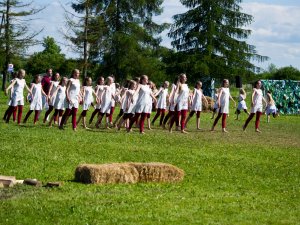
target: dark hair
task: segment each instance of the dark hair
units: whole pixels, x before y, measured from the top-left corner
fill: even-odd
[[[254,87],[255,89],[257,85],[260,81],[261,83],[261,80],[257,80],[256,82],[255,80]]]
[[[135,85],[136,83],[136,81],[132,80],[131,79],[128,83],[128,89],[130,89],[132,85]]]
[[[140,83],[140,77],[135,77],[133,80],[138,83]]]
[[[186,74],[185,73],[181,73],[180,75],[179,73],[179,82],[182,83],[182,80],[185,75],[186,77]]]
[[[38,77],[39,79],[40,75],[38,74],[36,75],[34,75],[32,82],[33,83],[37,84],[37,82],[36,81]]]
[[[51,80],[54,81],[55,81],[56,74],[60,74],[57,72],[56,73],[52,73]]]
[[[100,81],[103,80],[104,82],[104,78],[105,77],[101,76],[97,79],[97,85],[100,85]]]
[[[77,72],[79,72],[79,70],[77,69],[73,69],[71,74],[71,78],[74,78],[74,74]]]
[[[46,70],[46,74],[47,73],[51,70],[53,69],[51,68],[47,68]]]
[[[228,81],[229,83],[229,80],[227,79],[223,79],[222,83],[222,87],[224,87],[225,82]]]
[[[89,79],[91,79],[91,77],[87,77],[84,79],[83,86],[87,86],[87,81],[88,83]]]
[[[196,89],[198,84],[199,85],[203,83],[201,81],[197,81],[195,85],[195,87]]]
[[[147,78],[149,77],[146,75],[142,75],[140,78],[140,84],[142,84],[142,81]]]

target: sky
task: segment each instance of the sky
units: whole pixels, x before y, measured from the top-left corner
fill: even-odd
[[[254,19],[252,23],[246,28],[252,30],[251,37],[245,41],[250,44],[256,46],[257,53],[270,58],[267,62],[261,63],[254,62],[256,65],[266,70],[271,63],[276,65],[277,69],[288,65],[300,69],[300,0],[245,0],[241,2],[242,12],[252,15]],[[70,0],[34,0],[35,6],[47,6],[42,12],[37,15],[37,19],[30,21],[33,30],[44,28],[43,32],[37,38],[41,40],[47,36],[54,37],[59,44],[64,54],[68,57],[79,57],[68,47],[60,31],[68,32],[65,26],[64,17],[64,7],[68,10],[73,11],[70,7]],[[163,4],[164,11],[162,15],[154,18],[156,22],[164,22],[173,23],[172,15],[183,13],[188,9],[181,5],[180,0],[165,0]],[[167,36],[167,31],[161,34],[163,40],[162,45],[171,48],[170,40]],[[29,53],[42,50],[42,46],[29,48]]]

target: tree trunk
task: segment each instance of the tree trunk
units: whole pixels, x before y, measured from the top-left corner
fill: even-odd
[[[84,31],[84,50],[83,54],[84,58],[83,75],[85,79],[87,75],[88,59],[88,39],[87,41],[88,37],[88,19],[89,13],[88,6],[89,8],[88,1],[86,1],[85,8],[85,14]]]
[[[10,0],[7,0],[6,3],[6,15],[5,32],[5,36],[4,34],[5,40],[5,62],[3,68],[3,75],[2,90],[4,91],[6,87],[7,77],[8,72],[7,71],[7,67],[11,60],[10,51],[10,37],[9,33],[10,19],[9,14],[10,16]]]

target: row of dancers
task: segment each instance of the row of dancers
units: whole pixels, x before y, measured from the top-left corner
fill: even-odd
[[[96,87],[92,88],[92,79],[89,77],[85,78],[82,87],[79,80],[80,72],[78,69],[73,70],[70,80],[66,77],[60,78],[59,73],[52,74],[52,69],[47,69],[45,76],[36,75],[29,89],[25,81],[25,71],[21,69],[18,72],[17,76],[6,89],[6,93],[11,92],[8,108],[3,118],[8,123],[12,114],[15,121],[16,113],[18,109],[18,124],[21,123],[22,112],[24,104],[24,97],[23,92],[26,87],[28,94],[28,101],[31,103],[29,109],[22,123],[26,123],[32,112],[34,112],[34,124],[38,121],[41,111],[45,105],[49,105],[43,120],[44,124],[50,115],[49,126],[52,126],[53,121],[58,124],[59,129],[63,129],[69,117],[72,116],[72,126],[74,131],[76,131],[78,123],[82,122],[84,128],[88,129],[95,117],[97,118],[94,127],[99,128],[105,115],[106,119],[105,127],[109,129],[110,127],[115,126],[119,131],[124,125],[129,133],[135,123],[139,127],[140,134],[144,134],[144,125],[146,118],[150,129],[150,116],[153,106],[157,108],[156,113],[151,123],[152,125],[160,117],[159,125],[166,129],[167,122],[170,133],[176,123],[176,130],[186,133],[186,126],[195,113],[197,129],[200,129],[200,117],[202,109],[202,104],[208,106],[208,99],[203,95],[202,88],[202,84],[199,80],[195,85],[193,92],[191,92],[187,84],[187,78],[185,74],[180,74],[175,80],[171,86],[169,94],[169,82],[165,81],[158,91],[146,75],[127,81],[126,85],[120,88],[114,81],[114,77],[110,76],[105,79],[103,77],[99,77],[96,83]],[[253,90],[250,113],[248,112],[245,100],[246,94],[242,88],[240,91],[238,107],[236,111],[237,119],[242,110],[249,115],[243,127],[243,131],[256,114],[255,130],[260,133],[259,126],[260,117],[263,111],[263,102],[267,107],[267,115],[277,115],[275,104],[273,99],[270,93],[267,94],[267,101],[264,99],[261,88],[261,82],[257,81]],[[224,79],[215,96],[215,101],[213,117],[217,114],[212,127],[210,131],[214,131],[219,119],[222,118],[222,131],[227,133],[226,122],[229,112],[229,101],[232,100],[236,104],[230,93],[228,80]],[[120,111],[113,123],[112,118],[116,103],[120,104]],[[91,106],[94,110],[89,120],[86,120],[87,112]],[[77,113],[80,105],[82,105],[82,111],[77,121]],[[50,114],[54,109],[52,117]]]

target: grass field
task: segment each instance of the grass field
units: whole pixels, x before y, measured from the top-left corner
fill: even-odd
[[[300,116],[281,116],[275,119],[271,118],[271,123],[267,124],[265,115],[261,123],[262,134],[254,133],[254,120],[250,123],[246,132],[242,132],[242,125],[247,116],[243,113],[240,121],[235,121],[233,107],[228,122],[228,134],[223,134],[219,123],[215,132],[209,132],[212,122],[209,113],[203,113],[201,123],[202,131],[195,131],[195,118],[190,122],[187,135],[175,132],[170,134],[156,126],[152,131],[146,131],[146,135],[140,135],[137,131],[129,134],[124,131],[119,132],[100,129],[88,131],[81,129],[73,133],[70,124],[64,132],[54,127],[50,128],[40,123],[33,127],[32,116],[27,124],[19,126],[13,123],[7,124],[0,122],[0,174],[16,176],[17,179],[36,178],[44,182],[53,181],[63,181],[63,187],[50,189],[42,187],[19,186],[9,189],[0,189],[0,224],[300,224]],[[73,182],[75,168],[80,163],[109,163],[111,162],[161,162],[173,164],[184,170],[186,174],[183,182],[174,184],[149,184],[144,183],[131,185],[86,185]],[[1,92],[0,113],[2,117],[6,106]]]

